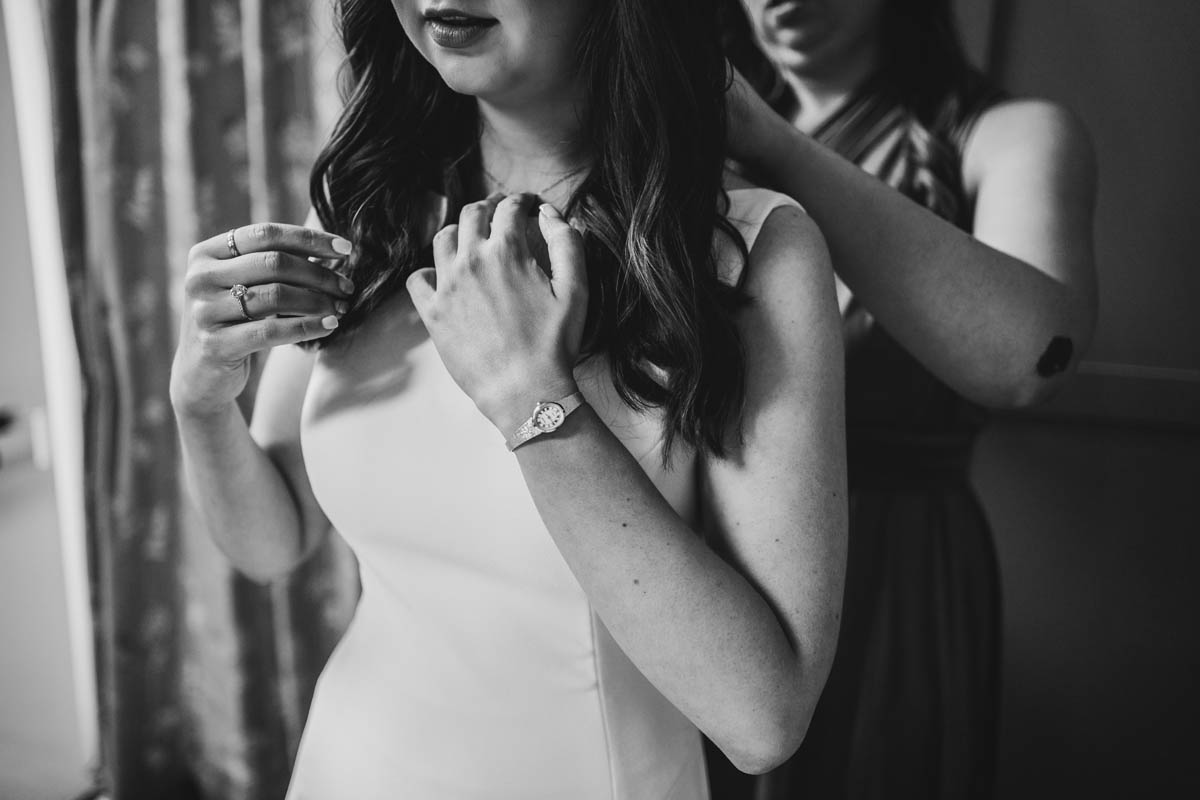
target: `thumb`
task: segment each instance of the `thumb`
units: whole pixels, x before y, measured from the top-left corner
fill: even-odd
[[[585,258],[581,234],[565,221],[559,212],[551,204],[542,204],[538,216],[540,229],[547,245],[551,268],[551,287],[557,297],[568,297],[575,295],[586,297],[587,286]]]

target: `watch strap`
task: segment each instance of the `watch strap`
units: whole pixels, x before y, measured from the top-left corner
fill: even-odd
[[[585,401],[581,393],[577,391],[561,399],[550,401],[541,401],[536,404],[533,412],[529,418],[521,424],[511,437],[506,442],[506,447],[511,451],[542,434],[551,432],[561,426],[562,422],[574,411],[578,409]],[[551,404],[559,406],[562,410],[562,420],[552,428],[546,429],[538,426],[537,421],[538,414],[542,407]]]

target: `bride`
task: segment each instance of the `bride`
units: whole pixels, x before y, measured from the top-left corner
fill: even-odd
[[[791,199],[738,182],[723,171],[725,66],[711,0],[341,0],[339,10],[351,84],[344,115],[313,170],[313,202],[323,230],[271,223],[247,225],[195,245],[189,257],[186,312],[171,382],[190,488],[213,536],[238,568],[264,582],[288,574],[334,527],[357,553],[363,590],[356,616],[320,678],[289,789],[289,798],[706,798],[701,731],[743,771],[765,772],[798,747],[830,668],[838,627],[845,557],[846,509],[840,320],[827,250],[815,226]],[[252,424],[247,427],[235,405],[253,352],[270,348]]]

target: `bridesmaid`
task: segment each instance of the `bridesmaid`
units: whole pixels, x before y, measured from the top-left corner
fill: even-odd
[[[846,337],[851,533],[844,616],[834,670],[801,749],[788,763],[758,781],[758,798],[988,797],[995,783],[1000,617],[999,584],[992,535],[966,475],[973,442],[989,408],[1019,408],[1044,400],[1066,379],[1093,334],[1096,301],[1092,232],[1096,171],[1089,137],[1073,115],[1046,101],[1009,98],[969,65],[955,33],[950,0],[730,0],[727,53],[765,102],[739,76],[730,92],[733,154],[757,180],[798,198],[822,228],[835,260]],[[715,799],[751,797],[753,781],[710,752],[710,770]]]

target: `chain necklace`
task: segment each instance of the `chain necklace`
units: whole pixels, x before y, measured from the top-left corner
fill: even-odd
[[[544,200],[546,193],[564,183],[584,171],[585,167],[580,167],[568,172],[561,177],[537,191],[533,193]],[[480,162],[480,167],[485,176],[496,186],[498,190],[507,195],[516,194],[506,184],[497,177]]]

